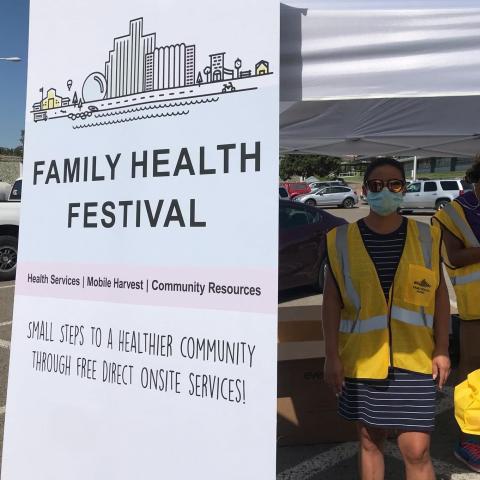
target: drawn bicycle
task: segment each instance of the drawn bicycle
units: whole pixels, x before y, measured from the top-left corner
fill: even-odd
[[[233,92],[237,89],[233,86],[232,82],[230,82],[223,85],[222,93]]]

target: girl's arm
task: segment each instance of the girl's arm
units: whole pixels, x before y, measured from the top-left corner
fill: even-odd
[[[338,348],[339,330],[341,310],[341,300],[339,292],[329,268],[327,266],[326,273],[322,311],[322,319],[326,351],[325,366],[325,382],[338,394],[341,392],[344,379],[343,367],[339,355]]]
[[[448,378],[450,371],[450,362],[448,350],[449,342],[450,303],[448,292],[442,267],[441,274],[440,284],[436,292],[434,322],[434,330],[435,348],[432,361],[433,373],[433,378],[438,380],[439,389],[442,389]]]
[[[442,225],[443,239],[447,252],[449,260],[454,267],[463,267],[475,264],[480,262],[480,247],[471,247],[469,248],[465,247],[461,240],[460,240],[451,233],[444,227]]]

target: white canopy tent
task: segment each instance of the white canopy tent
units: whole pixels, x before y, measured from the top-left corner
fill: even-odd
[[[480,152],[480,2],[470,0],[295,0],[286,0],[281,9],[281,95],[280,140],[281,150],[341,156],[405,155],[423,157],[468,157]]]

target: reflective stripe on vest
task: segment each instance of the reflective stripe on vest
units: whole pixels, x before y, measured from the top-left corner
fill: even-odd
[[[445,213],[450,216],[451,219],[455,225],[469,244],[474,247],[480,247],[480,243],[476,237],[474,233],[466,221],[460,215],[452,204],[447,204],[444,208]]]
[[[343,333],[364,333],[384,329],[388,327],[388,319],[386,315],[381,315],[371,318],[357,321],[342,319],[340,322],[339,332]],[[395,306],[392,306],[391,316],[396,320],[416,326],[433,328],[434,316],[425,313],[424,309],[420,312],[410,310]]]
[[[424,259],[425,265],[427,268],[432,269],[432,251],[431,247],[433,240],[431,230],[429,225],[427,224],[417,222],[417,226],[419,230],[420,242]],[[421,313],[419,314],[416,312],[410,312],[413,314],[422,316],[422,323],[415,323],[413,316],[411,323],[403,319],[407,317],[402,314],[402,318],[394,317],[404,322],[414,324],[414,325],[429,326],[431,329],[433,325],[433,316],[429,325],[427,322],[427,315],[425,312],[425,308],[420,306]],[[393,314],[393,308],[392,310],[392,316]],[[397,310],[403,310],[402,308]],[[406,309],[405,312],[409,312]]]
[[[470,274],[461,276],[451,276],[452,285],[455,286],[459,285],[463,285],[471,283],[478,281],[480,281],[480,271]]]
[[[370,332],[376,330],[380,330],[388,328],[388,319],[386,315],[381,315],[367,319],[355,321],[356,320],[349,320],[341,319],[340,324],[339,331],[342,333],[365,333]]]
[[[433,241],[430,226],[427,224],[418,222],[417,226],[419,230],[420,241],[425,264],[426,268],[432,269],[432,251],[431,246]]]
[[[413,325],[423,327],[433,328],[434,316],[429,314],[426,314],[423,308],[421,312],[417,312],[395,306],[393,306],[391,316],[396,320]]]
[[[353,285],[350,272],[350,264],[348,256],[348,241],[347,237],[348,231],[348,225],[344,225],[337,228],[336,242],[339,264],[343,273],[346,291],[348,296],[359,313],[360,308],[360,297]]]

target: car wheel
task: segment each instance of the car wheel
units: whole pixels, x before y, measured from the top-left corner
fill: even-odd
[[[17,260],[17,256],[18,240],[15,236],[4,235],[0,237],[0,281],[11,280],[15,279]]]
[[[326,257],[321,263],[318,273],[316,282],[314,285],[314,287],[318,292],[323,293],[325,282],[326,271],[327,267],[327,264]]]
[[[437,211],[442,210],[449,202],[450,204],[450,200],[446,199],[442,199],[438,201],[437,201],[435,205],[435,207]]]
[[[311,199],[309,199],[305,201],[305,204],[310,206],[315,207],[316,205],[316,204],[315,200]]]
[[[351,198],[349,197],[345,199],[342,204],[343,208],[353,208],[355,204],[354,200]]]

